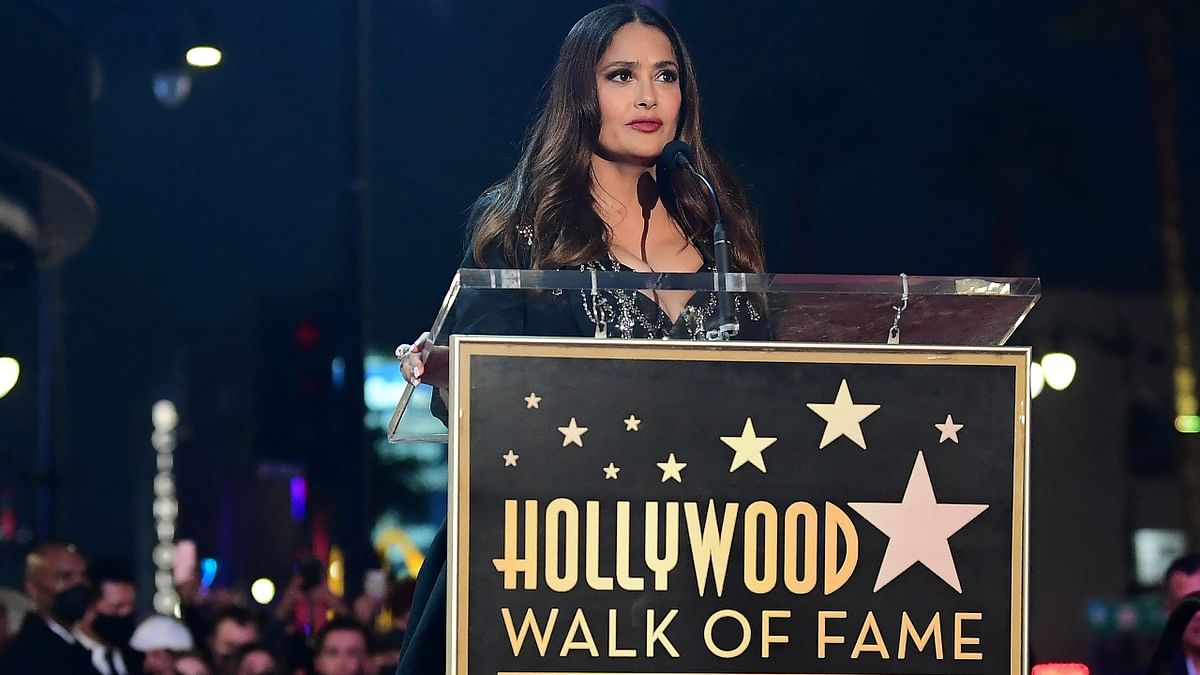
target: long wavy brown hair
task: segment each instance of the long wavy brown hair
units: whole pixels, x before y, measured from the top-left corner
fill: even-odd
[[[701,132],[700,99],[693,62],[676,29],[662,13],[639,4],[614,4],[595,10],[577,21],[566,37],[547,88],[544,107],[526,137],[520,159],[510,176],[488,189],[477,203],[473,255],[478,264],[485,265],[486,252],[498,244],[509,263],[516,264],[518,243],[532,231],[531,267],[538,269],[573,267],[607,255],[611,232],[593,208],[591,161],[598,144],[601,121],[594,71],[617,30],[634,21],[659,29],[670,39],[679,67],[682,99],[677,136],[693,148],[693,166],[714,183],[731,245],[731,267],[740,272],[762,272],[764,261],[758,222],[748,205],[741,183],[720,157],[707,146]],[[703,255],[711,262],[714,214],[701,182],[681,171],[671,171],[669,181],[658,185],[666,210]]]

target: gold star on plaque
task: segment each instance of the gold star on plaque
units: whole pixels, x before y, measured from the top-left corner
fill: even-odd
[[[539,409],[539,405],[542,397],[537,396],[535,392],[531,392],[528,396],[524,398],[527,405],[527,409]]]
[[[730,473],[746,463],[752,464],[765,474],[767,471],[762,453],[765,449],[777,441],[777,437],[757,437],[751,418],[747,417],[741,436],[736,437],[728,436],[719,438],[736,452],[730,468]]]
[[[918,562],[922,564],[955,590],[963,593],[948,539],[986,510],[987,504],[937,503],[922,452],[919,451],[901,503],[848,503],[852,508],[889,538],[879,573],[874,588],[876,592]]]
[[[681,470],[687,466],[687,463],[681,463],[676,461],[675,455],[672,451],[669,455],[668,461],[657,463],[657,466],[663,471],[663,475],[661,481],[665,483],[668,479],[672,479],[682,484]]]
[[[615,466],[611,461],[608,466],[601,469],[604,471],[606,480],[613,480],[617,479],[617,475],[621,468]]]
[[[506,454],[502,456],[505,462],[504,466],[507,467],[511,466],[516,468],[519,455],[515,454],[513,450],[509,449]]]
[[[964,424],[956,424],[950,414],[948,414],[944,423],[934,425],[941,433],[939,444],[951,439],[957,445],[959,441],[957,433],[964,428]]]
[[[834,403],[806,403],[809,408],[827,422],[819,447],[823,449],[839,437],[844,436],[865,450],[867,446],[861,428],[861,421],[881,407],[877,404],[857,404],[853,402],[847,382],[843,379]]]
[[[564,435],[562,447],[565,447],[569,444],[575,444],[580,447],[583,447],[582,435],[588,431],[588,427],[579,427],[576,422],[576,418],[572,417],[567,427],[558,427],[558,430]]]
[[[629,418],[623,420],[626,426],[626,431],[638,431],[641,420],[636,418],[632,413]]]

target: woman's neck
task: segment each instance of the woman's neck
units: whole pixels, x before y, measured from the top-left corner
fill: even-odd
[[[656,171],[653,165],[645,166],[614,161],[593,155],[591,164],[592,180],[592,192],[599,214],[612,229],[625,224],[634,224],[641,229],[648,221],[651,213],[662,208],[655,179]]]

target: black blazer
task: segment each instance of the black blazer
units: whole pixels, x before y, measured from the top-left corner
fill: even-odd
[[[446,635],[446,529],[444,521],[430,547],[417,580],[397,671],[397,675],[432,675],[445,673],[447,644]]]
[[[100,675],[92,665],[90,652],[77,643],[69,643],[49,628],[44,619],[36,614],[30,613],[25,617],[20,630],[9,644],[0,660],[0,675]]]

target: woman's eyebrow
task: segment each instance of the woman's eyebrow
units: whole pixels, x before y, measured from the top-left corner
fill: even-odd
[[[601,67],[604,68],[619,67],[634,68],[640,65],[640,61],[612,61]],[[664,60],[654,64],[655,69],[669,66],[678,67],[677,63],[672,60]]]

